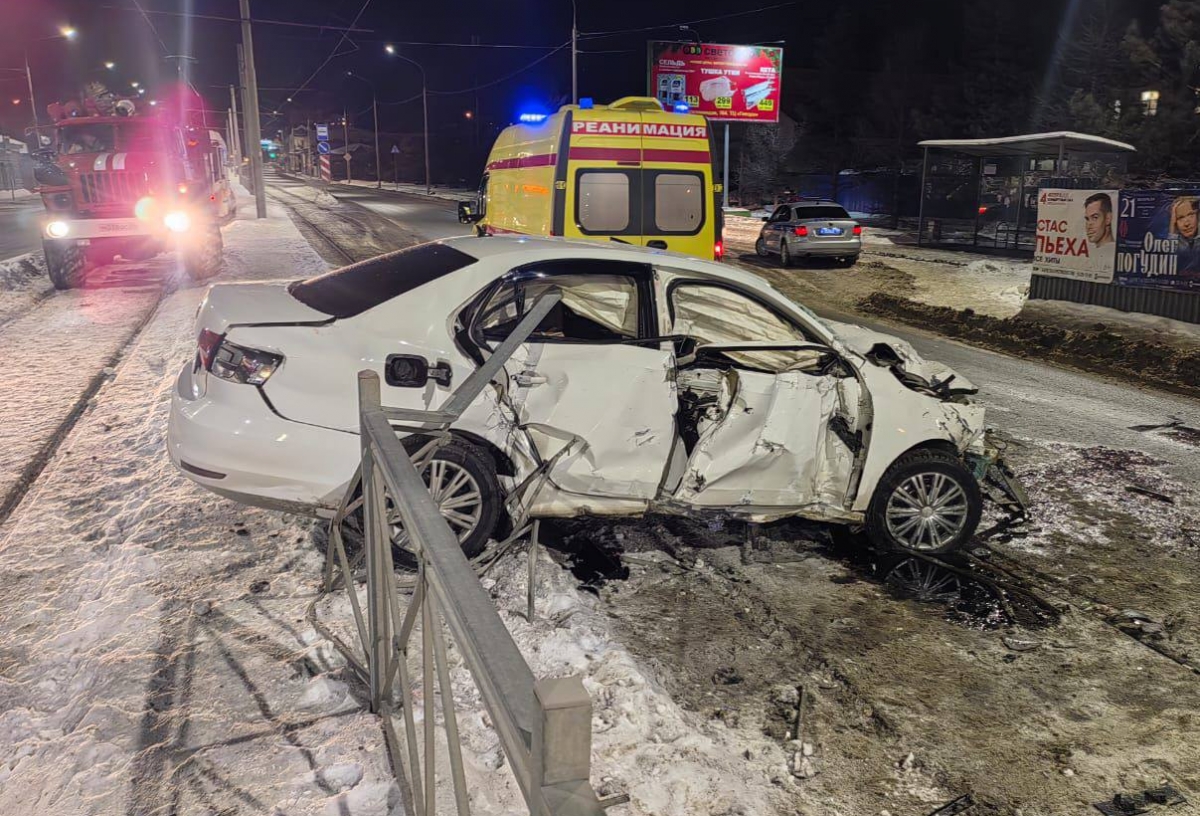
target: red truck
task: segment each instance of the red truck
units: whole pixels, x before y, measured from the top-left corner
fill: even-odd
[[[190,126],[165,111],[140,112],[132,99],[115,100],[109,93],[97,104],[92,96],[81,106],[76,102],[50,104],[49,111],[56,124],[51,148],[38,153],[34,170],[46,211],[41,233],[49,277],[59,290],[86,285],[88,271],[120,256],[128,261],[145,260],[165,251],[177,251],[182,274],[198,282],[218,273],[223,249],[219,220],[229,214],[231,198],[223,154],[206,127]]]

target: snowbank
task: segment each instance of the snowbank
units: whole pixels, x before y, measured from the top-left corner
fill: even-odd
[[[1200,349],[1200,325],[1175,320],[1154,315],[1122,311],[1106,307],[1051,300],[1028,300],[1021,312],[1021,317],[1076,330],[1096,330],[1101,326],[1110,331],[1117,331],[1131,340],[1158,343],[1184,348]]]
[[[17,316],[26,312],[35,304],[54,290],[47,276],[44,257],[40,251],[16,257],[0,262],[0,327]]]
[[[456,202],[473,198],[478,193],[475,189],[449,186],[445,185],[433,185],[431,191],[427,193],[425,184],[416,183],[395,183],[384,181],[381,189],[385,192],[397,192],[425,197],[429,197]],[[376,182],[372,180],[353,180],[348,182],[344,181],[331,182],[330,187],[349,186],[376,189]]]

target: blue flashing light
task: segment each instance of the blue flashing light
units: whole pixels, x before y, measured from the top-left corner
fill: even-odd
[[[533,124],[541,123],[547,119],[548,115],[543,113],[523,113],[518,116],[520,123]]]
[[[673,106],[672,110],[676,113],[686,114],[690,112],[690,105],[684,102],[676,102]]]
[[[589,110],[594,108],[594,100],[588,96],[584,98],[580,98],[579,103],[579,108],[582,110]]]

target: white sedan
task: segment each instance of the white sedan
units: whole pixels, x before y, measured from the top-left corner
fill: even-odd
[[[474,555],[507,523],[504,497],[545,461],[554,462],[529,508],[529,517],[671,513],[767,521],[792,516],[863,528],[875,545],[936,553],[954,551],[973,536],[998,463],[986,441],[982,407],[970,402],[971,383],[919,357],[905,342],[856,327],[824,322],[753,275],[722,264],[629,246],[514,237],[468,237],[418,245],[303,281],[214,285],[197,313],[197,353],[179,374],[170,416],[169,453],[176,466],[205,488],[245,503],[332,516],[360,463],[357,372],[366,368],[380,374],[384,407],[434,410],[490,355],[542,293],[557,292],[561,299],[452,427],[453,438],[419,466],[467,555]]]

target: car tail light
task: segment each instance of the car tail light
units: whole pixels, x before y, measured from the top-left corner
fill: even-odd
[[[284,359],[281,355],[241,346],[225,340],[223,336],[206,329],[200,333],[198,354],[201,367],[220,379],[241,384],[263,385],[279,367]]]
[[[862,225],[855,225],[852,230],[852,234],[856,236],[860,236],[863,231]]]
[[[724,250],[722,241],[716,241],[714,247],[714,259],[719,260],[723,259]]]
[[[801,225],[794,228],[794,234],[799,237],[808,237],[808,229],[805,225]]]
[[[218,334],[207,329],[203,329],[200,334],[198,340],[198,352],[200,368],[207,371],[211,369],[217,350],[223,339],[223,335]]]

